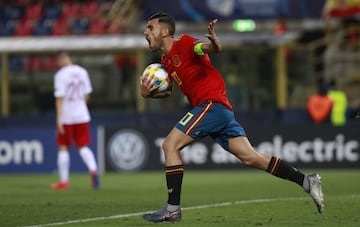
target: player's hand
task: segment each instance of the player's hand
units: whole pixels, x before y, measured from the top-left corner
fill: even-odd
[[[64,127],[62,123],[57,123],[57,132],[60,134],[64,134],[65,132]]]
[[[221,44],[215,32],[215,26],[218,20],[219,19],[213,19],[208,25],[208,34],[205,34],[205,38],[206,37],[210,40],[211,44],[207,47],[204,47],[204,49],[208,49],[204,52],[209,53],[215,53],[219,52],[222,48]]]
[[[145,76],[139,79],[141,80],[140,83],[141,94],[144,98],[151,97],[154,93],[154,91],[158,88],[154,86],[155,81],[154,80],[154,75],[150,75],[152,76]]]
[[[215,30],[215,26],[218,20],[219,19],[215,19],[211,21],[208,26],[208,34],[205,34],[205,36],[211,40],[213,40],[216,36]]]

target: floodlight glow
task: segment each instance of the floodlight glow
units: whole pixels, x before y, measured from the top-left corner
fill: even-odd
[[[256,25],[254,20],[250,19],[240,19],[238,20],[234,20],[233,23],[233,28],[235,31],[242,32],[251,32],[255,30],[256,29]]]

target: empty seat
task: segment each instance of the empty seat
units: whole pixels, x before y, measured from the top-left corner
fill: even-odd
[[[31,3],[26,7],[25,14],[25,18],[28,20],[33,20],[37,21],[41,19],[43,15],[43,5],[39,3]]]
[[[50,56],[48,57],[43,57],[42,62],[42,66],[41,68],[46,71],[52,71],[58,69],[58,67],[55,57]]]
[[[81,16],[81,12],[80,3],[76,2],[65,2],[62,7],[62,17],[69,19],[78,18]]]
[[[30,36],[32,35],[33,25],[34,22],[29,20],[24,19],[20,21],[15,28],[15,30],[13,35],[16,36]]]
[[[44,6],[44,11],[43,15],[44,19],[58,19],[62,14],[62,6],[59,4],[49,4]]]
[[[51,33],[54,22],[52,19],[45,19],[36,23],[33,28],[33,32],[32,34],[36,36],[45,36],[50,34]]]
[[[68,21],[64,18],[60,18],[56,20],[55,21],[53,25],[52,30],[49,34],[55,36],[68,35],[70,31],[69,29],[69,26]]]
[[[15,28],[17,24],[17,22],[13,20],[8,20],[10,21],[1,21],[0,24],[0,36],[12,36],[14,32]]]
[[[9,69],[13,71],[15,71],[22,70],[24,61],[24,58],[22,56],[10,55],[9,58]]]
[[[42,62],[41,57],[39,56],[30,56],[26,57],[23,68],[24,68],[24,70],[28,71],[32,71],[39,70],[41,68]]]
[[[105,34],[108,24],[108,20],[107,20],[104,18],[98,17],[90,21],[88,32],[89,35],[96,35]]]
[[[84,17],[92,17],[98,14],[99,10],[99,5],[94,1],[87,1],[83,3],[81,9],[81,16]]]
[[[82,34],[87,33],[87,31],[89,27],[89,20],[87,18],[83,17],[84,18],[80,18],[73,20],[73,22],[71,24],[71,33],[74,34]]]
[[[6,20],[20,20],[24,15],[24,7],[19,5],[13,4],[8,4],[4,6],[2,10],[3,15],[3,19]]]

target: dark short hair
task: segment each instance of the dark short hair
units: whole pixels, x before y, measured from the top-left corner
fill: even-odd
[[[167,14],[162,12],[157,12],[159,13],[156,13],[151,16],[150,16],[148,20],[157,19],[158,19],[159,22],[162,23],[166,24],[169,28],[170,34],[172,37],[175,33],[175,19],[171,16]]]

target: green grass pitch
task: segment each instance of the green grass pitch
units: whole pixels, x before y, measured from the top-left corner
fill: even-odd
[[[323,214],[318,214],[311,198],[299,187],[294,183],[273,177],[265,172],[248,170],[216,171],[186,171],[184,176],[182,197],[183,217],[182,221],[171,225],[179,227],[184,226],[194,227],[203,226],[209,227],[218,226],[293,226],[360,226],[360,169],[354,170],[317,170],[322,177],[323,189],[325,196],[325,210]],[[0,175],[0,226],[8,227],[13,226],[104,226],[108,227],[117,226],[155,226],[160,225],[146,222],[141,217],[143,212],[161,208],[167,199],[164,172],[158,172],[118,173],[107,173],[101,177],[101,187],[98,191],[91,190],[89,176],[85,174],[72,174],[70,179],[71,187],[68,191],[52,191],[49,185],[57,180],[57,174]],[[305,169],[306,174],[312,172]]]

